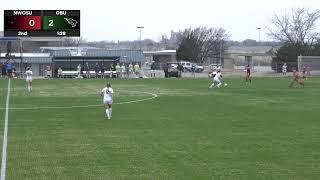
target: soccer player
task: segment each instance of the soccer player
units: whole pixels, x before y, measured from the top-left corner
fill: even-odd
[[[31,92],[32,92],[32,74],[33,74],[30,67],[28,67],[26,73],[25,71],[26,76],[26,80],[28,88],[28,91]]]
[[[289,87],[292,87],[296,81],[298,83],[302,86],[304,86],[304,83],[301,81],[299,81],[299,74],[296,68],[294,66],[293,71],[293,81],[290,83]]]
[[[139,76],[140,72],[140,67],[138,63],[135,63],[134,67],[133,65],[134,71],[136,78]]]
[[[216,71],[218,72],[213,72],[212,74],[213,78],[213,82],[210,86],[209,88],[213,88],[215,85],[216,82],[217,84],[217,86],[219,89],[222,83],[221,80],[222,82],[222,78],[221,71]]]
[[[218,65],[217,66],[215,69],[216,72],[220,71],[221,73],[221,67],[222,66]]]
[[[124,78],[125,78],[126,70],[125,64],[123,63],[121,67],[121,77]]]
[[[286,75],[287,71],[287,64],[285,62],[282,67],[282,71],[283,75]]]
[[[306,69],[307,69],[306,65],[303,65],[302,70],[302,80],[306,80]]]
[[[77,71],[78,75],[77,78],[80,78],[81,72],[81,65],[80,63],[77,67]]]
[[[251,85],[251,69],[249,64],[248,64],[245,69],[246,73],[246,83],[247,85],[249,81]]]
[[[115,69],[116,67],[117,78],[121,78],[121,67],[119,63],[117,63]]]
[[[131,62],[128,67],[129,71],[129,75],[128,78],[132,73],[133,75],[133,64]]]
[[[108,82],[105,88],[103,88],[101,92],[101,96],[103,97],[103,103],[106,109],[106,114],[108,119],[111,119],[112,115],[112,111],[113,95],[114,91],[113,90],[111,87],[111,84]]]

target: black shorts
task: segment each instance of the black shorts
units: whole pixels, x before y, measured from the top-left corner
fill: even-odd
[[[11,74],[12,72],[12,70],[7,70],[7,73]]]

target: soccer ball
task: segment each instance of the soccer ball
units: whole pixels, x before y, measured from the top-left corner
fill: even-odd
[[[224,85],[225,87],[229,85],[227,84],[226,82]]]

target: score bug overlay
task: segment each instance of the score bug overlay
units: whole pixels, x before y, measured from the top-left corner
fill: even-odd
[[[41,37],[46,37],[69,36],[80,36],[80,10],[4,10],[4,36],[18,36]]]

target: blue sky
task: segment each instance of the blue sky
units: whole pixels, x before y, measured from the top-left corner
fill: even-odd
[[[1,2],[0,11],[0,16],[3,17],[3,10],[9,9],[20,10],[38,10],[45,9],[49,10],[72,9],[81,9],[81,35],[88,40],[110,40],[114,41],[123,40],[133,40],[138,39],[139,35],[136,26],[144,26],[143,34],[143,38],[158,40],[161,35],[165,33],[169,34],[171,30],[178,31],[190,27],[198,26],[221,27],[225,28],[231,35],[231,39],[240,41],[248,38],[253,39],[258,39],[258,32],[257,28],[261,26],[261,40],[271,40],[266,36],[267,31],[266,27],[270,26],[270,21],[274,14],[282,14],[289,11],[294,8],[305,7],[311,9],[320,8],[320,0],[222,0],[194,0],[192,1],[186,0],[92,0],[5,0]],[[3,18],[0,18],[0,31],[3,31]]]

